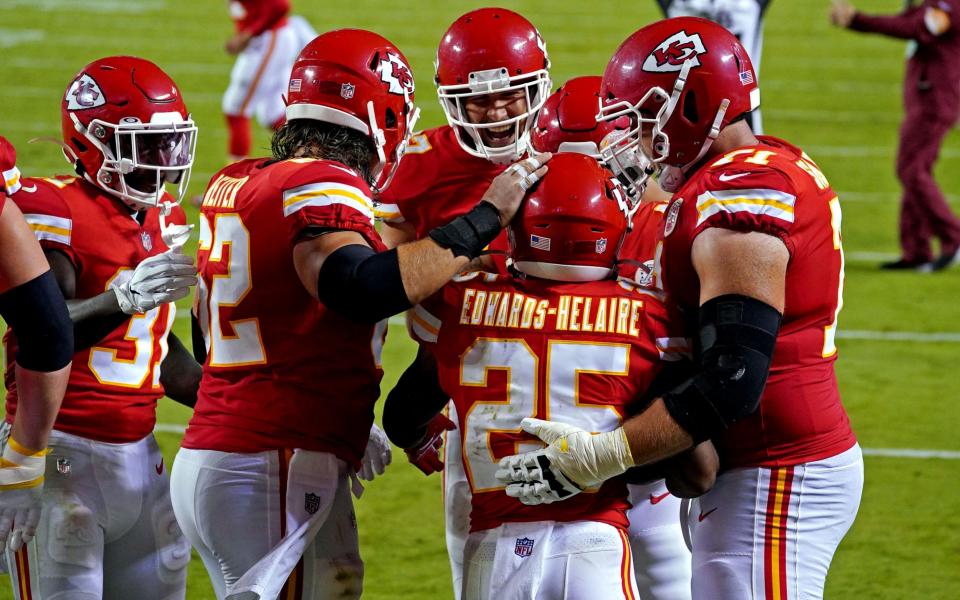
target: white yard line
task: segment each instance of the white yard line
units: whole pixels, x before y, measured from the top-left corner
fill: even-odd
[[[923,459],[933,459],[960,460],[960,451],[955,451],[928,449],[898,448],[864,448],[862,453],[866,456]],[[185,426],[177,424],[165,423],[157,423],[154,432],[178,434],[182,435],[185,431]]]
[[[16,29],[0,28],[0,48],[11,48],[19,45],[41,41],[45,39],[45,32],[41,30],[29,29]]]
[[[136,14],[163,10],[166,4],[165,0],[85,0],[81,1],[73,0],[5,0],[3,9],[7,9],[19,7],[26,7],[34,10],[67,12],[108,13],[112,14],[119,13]]]
[[[894,331],[849,330],[838,329],[837,336],[842,339],[881,341],[897,341],[927,343],[960,343],[960,332],[918,332]]]

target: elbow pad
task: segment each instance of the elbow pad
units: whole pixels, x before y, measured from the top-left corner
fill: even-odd
[[[711,299],[700,307],[699,315],[700,369],[698,373],[664,395],[665,406],[673,418],[699,443],[728,428],[741,418],[751,415],[758,409],[772,359],[782,316],[776,309],[754,298],[730,294]]]
[[[71,362],[74,351],[74,329],[61,291],[52,272],[48,271],[36,278],[0,294],[0,314],[15,333],[17,340],[17,352],[16,361],[21,367],[32,371],[51,372],[60,370]]]
[[[339,248],[327,257],[319,271],[317,296],[326,306],[352,320],[363,323],[375,323],[383,319],[402,312],[412,307],[405,291],[400,272],[397,250],[393,249],[382,253],[377,253],[370,247],[358,244],[351,244]]]

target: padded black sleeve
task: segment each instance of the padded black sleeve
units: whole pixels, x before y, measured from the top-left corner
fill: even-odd
[[[471,259],[478,257],[489,244],[494,241],[501,230],[500,215],[499,210],[491,203],[487,201],[481,201],[467,213],[453,220],[447,224],[433,229],[427,235],[440,246],[451,250],[455,256],[465,256]]]
[[[52,272],[48,271],[36,278],[0,294],[0,314],[15,333],[17,340],[17,363],[22,367],[33,371],[46,372],[57,371],[71,362],[74,351],[74,335],[73,326],[61,291]]]
[[[421,441],[426,433],[429,421],[442,410],[450,398],[440,386],[437,366],[434,357],[421,347],[414,362],[405,370],[392,390],[388,394],[384,405],[382,422],[384,430],[391,442],[402,448],[409,448]]]
[[[317,293],[319,298],[326,306],[355,321],[365,323],[373,323],[411,308],[401,277],[397,249],[377,253],[370,247],[359,244],[351,244],[339,248],[326,258],[319,272]]]
[[[782,316],[776,309],[754,298],[730,294],[711,299],[700,307],[699,316],[699,373],[664,395],[665,406],[675,420],[699,443],[757,410],[769,371]]]

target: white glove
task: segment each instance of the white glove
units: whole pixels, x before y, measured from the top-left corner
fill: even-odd
[[[180,253],[184,244],[188,241],[191,231],[195,225],[192,224],[188,225],[168,224],[166,218],[172,211],[175,204],[171,202],[164,202],[161,206],[159,217],[159,222],[161,234],[161,238],[165,245],[174,253]]]
[[[131,277],[119,284],[117,279],[109,286],[116,294],[121,311],[127,314],[144,313],[160,305],[186,297],[190,291],[189,287],[197,284],[197,273],[192,257],[183,255],[177,252],[165,252],[145,259],[138,264]]]
[[[378,475],[382,475],[385,471],[386,466],[390,464],[392,460],[392,451],[390,443],[384,431],[375,424],[373,424],[370,431],[370,434],[363,458],[362,458],[360,471],[358,475],[362,480],[371,481]]]
[[[12,551],[16,552],[36,535],[41,513],[43,484],[47,450],[35,452],[20,445],[11,438],[7,442],[0,459],[0,545],[7,544]]]
[[[545,449],[502,458],[495,476],[503,483],[507,484],[506,493],[529,505],[548,503],[572,497],[584,489],[598,486],[608,479],[623,473],[635,465],[622,427],[610,432],[592,434],[575,426],[529,418],[524,418],[521,423],[523,430],[536,436],[549,445]]]

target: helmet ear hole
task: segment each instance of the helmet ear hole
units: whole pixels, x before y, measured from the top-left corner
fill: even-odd
[[[683,99],[683,116],[688,122],[693,123],[699,122],[698,121],[699,116],[696,99],[696,94],[694,90],[688,90]]]
[[[385,127],[389,129],[394,129],[397,125],[397,117],[395,113],[391,108],[387,108],[385,115]]]

